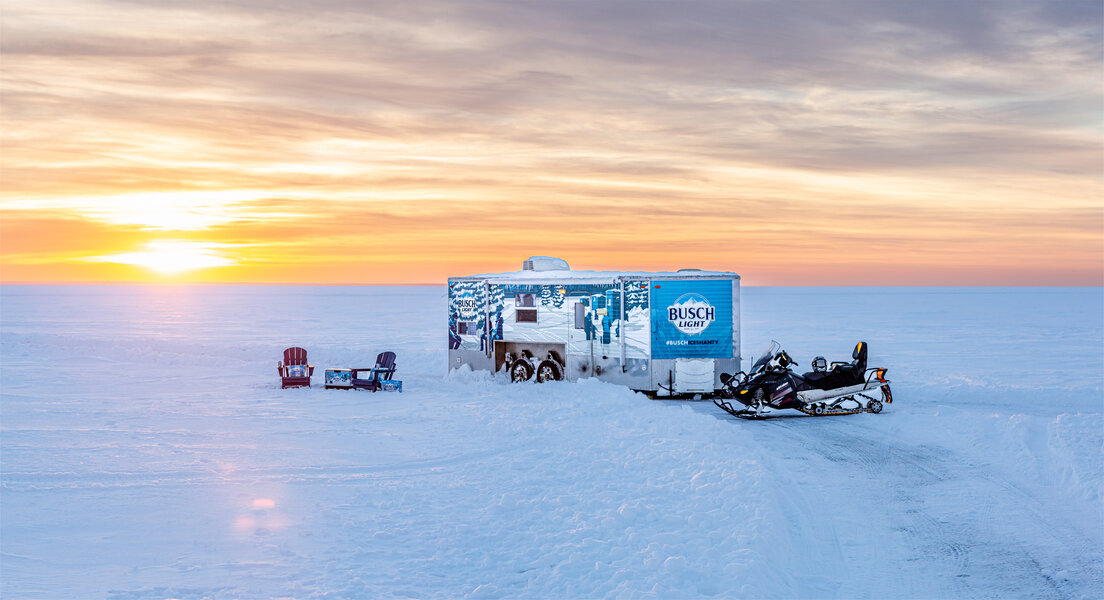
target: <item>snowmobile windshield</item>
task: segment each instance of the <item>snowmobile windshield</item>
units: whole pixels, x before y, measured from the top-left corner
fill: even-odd
[[[749,373],[753,374],[765,368],[771,359],[782,349],[778,342],[772,340],[770,344],[767,348],[754,362],[749,372]]]

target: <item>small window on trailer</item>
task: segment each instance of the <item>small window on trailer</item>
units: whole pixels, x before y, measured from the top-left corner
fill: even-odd
[[[532,293],[517,293],[515,296],[515,306],[520,307],[536,307],[536,294]]]
[[[516,311],[516,317],[515,322],[520,323],[538,323],[537,314],[537,308],[518,308]]]

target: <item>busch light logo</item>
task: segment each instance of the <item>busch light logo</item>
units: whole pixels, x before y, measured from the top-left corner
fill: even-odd
[[[734,337],[734,310],[736,306],[733,300],[734,281],[726,279],[704,280],[660,281],[661,285],[655,285],[650,295],[652,328],[651,335],[651,357],[661,359],[684,358],[733,358],[738,338]]]
[[[468,320],[475,317],[477,308],[476,301],[473,295],[470,291],[466,291],[456,298],[456,307],[462,319]]]
[[[677,298],[673,304],[668,307],[668,318],[671,324],[684,334],[691,335],[697,335],[704,331],[715,319],[715,309],[704,296],[694,293],[687,293]]]

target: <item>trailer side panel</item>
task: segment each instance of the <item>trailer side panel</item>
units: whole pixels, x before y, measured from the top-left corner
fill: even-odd
[[[725,359],[733,357],[733,285],[730,279],[711,280],[654,280],[652,293],[653,301],[652,309],[653,329],[651,355],[653,359],[696,358]]]
[[[570,380],[591,377],[639,390],[681,394],[710,392],[710,378],[719,386],[719,373],[737,371],[739,363],[739,276],[729,273],[707,272],[551,272],[537,274],[526,272],[481,275],[449,279],[449,369],[467,365],[474,369],[511,372],[511,377],[534,378],[534,373]],[[561,367],[550,371],[547,362],[553,361]]]

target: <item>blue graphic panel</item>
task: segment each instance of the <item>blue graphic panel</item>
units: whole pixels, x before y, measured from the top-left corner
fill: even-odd
[[[449,349],[483,350],[487,347],[489,333],[488,327],[494,327],[493,316],[489,324],[486,312],[488,302],[486,286],[483,281],[459,281],[449,283],[449,314],[448,329]]]
[[[653,359],[690,358],[732,358],[733,349],[732,280],[686,280],[682,281],[654,281],[651,292],[652,332],[651,354]]]

